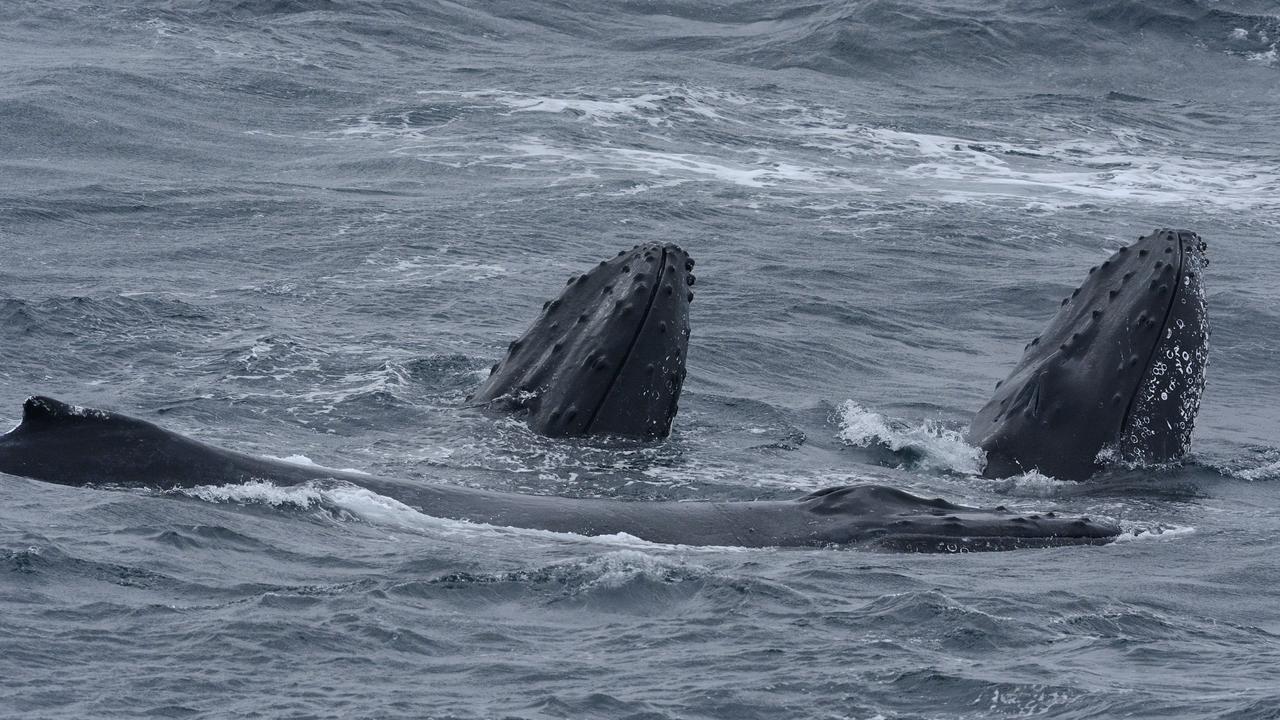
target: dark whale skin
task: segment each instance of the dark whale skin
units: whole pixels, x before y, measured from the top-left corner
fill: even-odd
[[[551,437],[611,435],[651,439],[666,437],[672,428],[685,375],[694,262],[682,248],[670,243],[650,243],[633,247],[581,274],[570,277],[559,297],[544,304],[542,313],[519,339],[511,343],[504,359],[492,367],[491,374],[469,399],[472,404],[525,415],[531,431]]]
[[[588,535],[626,534],[657,543],[759,547],[855,545],[894,551],[956,552],[1105,544],[1121,532],[1115,525],[1086,518],[1057,517],[1054,513],[1018,513],[1003,508],[979,509],[921,497],[885,486],[863,485],[830,488],[790,500],[739,502],[646,502],[505,493],[444,484],[403,481],[277,461],[219,448],[166,430],[147,421],[112,412],[80,408],[45,397],[31,397],[24,403],[22,424],[0,438],[0,472],[63,485],[169,489],[263,481],[282,486],[333,480],[351,483],[395,499],[432,516],[489,524]]]
[[[1106,465],[1145,465],[1177,461],[1188,449],[1204,386],[1208,357],[1209,326],[1203,279],[1205,243],[1193,231],[1165,229],[1150,233],[1091,269],[1083,284],[1065,299],[1045,331],[1025,346],[1023,357],[972,421],[966,439],[986,452],[988,477],[1002,477],[1034,470],[1065,480],[1085,480]]]

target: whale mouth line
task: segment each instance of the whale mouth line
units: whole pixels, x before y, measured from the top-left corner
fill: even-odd
[[[637,322],[631,339],[621,360],[613,370],[613,374],[602,395],[600,402],[592,409],[591,416],[584,426],[589,429],[594,427],[598,415],[605,406],[612,395],[613,390],[631,358],[644,333],[657,296],[658,290],[666,273],[666,263],[668,248],[663,244],[658,261],[656,275],[643,310]]]

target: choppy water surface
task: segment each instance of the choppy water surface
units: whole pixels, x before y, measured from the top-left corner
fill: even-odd
[[[0,713],[7,717],[876,718],[1023,717],[1276,718],[1280,712],[1280,489],[1278,345],[1280,284],[1280,14],[1264,0],[843,2],[427,1],[176,0],[96,4],[15,0],[0,7],[0,415],[16,423],[21,399],[34,392],[127,412],[234,449],[390,475],[526,492],[650,499],[774,499],[839,483],[880,482],[964,502],[1043,508],[1115,519],[1128,531],[1114,546],[942,557],[831,550],[698,549],[450,523],[359,488],[242,486],[159,493],[80,489],[0,477]],[[1066,293],[1100,257],[1156,226],[1190,227],[1209,240],[1213,364],[1191,459],[1180,467],[1146,469],[1082,486],[1035,475],[990,482],[958,433]],[[699,261],[688,380],[674,437],[656,446],[547,441],[514,421],[459,408],[462,398],[569,275],[624,246],[655,239],[680,241]]]

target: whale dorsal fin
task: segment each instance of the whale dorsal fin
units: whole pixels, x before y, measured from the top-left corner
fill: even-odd
[[[46,396],[29,396],[24,403],[22,420],[18,430],[33,430],[72,423],[107,420],[111,415],[103,411],[84,408],[66,403]]]

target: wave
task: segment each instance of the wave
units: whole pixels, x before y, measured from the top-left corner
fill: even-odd
[[[354,146],[465,172],[488,170],[519,178],[574,185],[611,197],[647,193],[676,196],[684,183],[712,183],[789,203],[821,193],[854,202],[905,195],[930,203],[1013,204],[1047,213],[1061,207],[1120,202],[1168,206],[1190,203],[1236,210],[1274,209],[1280,188],[1280,173],[1265,154],[1239,153],[1229,156],[1186,133],[1198,132],[1198,122],[1182,107],[1156,123],[1148,102],[1139,98],[1105,100],[1100,108],[1115,117],[1101,118],[1096,97],[1087,106],[1093,117],[1075,118],[1081,107],[1046,122],[1054,125],[1038,138],[1014,137],[981,125],[951,135],[878,122],[850,110],[773,95],[667,83],[640,83],[616,88],[578,87],[552,95],[491,89],[420,91],[420,103],[340,118],[338,131],[326,135]],[[459,118],[457,123],[416,120],[419,116]],[[1129,102],[1144,106],[1136,110],[1112,108]],[[673,212],[666,202],[652,212]]]
[[[598,590],[614,590],[645,583],[668,584],[702,580],[713,575],[707,568],[688,563],[683,560],[654,555],[634,550],[616,550],[585,559],[556,563],[538,568],[499,573],[460,571],[448,573],[426,581],[431,585],[445,585],[455,588],[480,585],[515,584],[552,584],[562,586],[565,595],[576,595]],[[405,588],[401,586],[398,591],[403,592]]]
[[[588,535],[503,526],[437,517],[368,489],[344,482],[312,481],[300,486],[280,487],[268,482],[256,481],[246,483],[178,489],[170,492],[210,502],[244,505],[259,505],[284,510],[305,511],[318,519],[342,522],[357,521],[388,528],[414,532],[446,540],[451,539],[462,541],[471,538],[488,540],[510,538],[517,542],[541,541],[555,543],[586,543],[621,548],[648,550],[667,548],[698,552],[719,553],[746,550],[738,547],[682,546],[649,542],[628,534]]]
[[[95,296],[52,297],[37,301],[0,297],[0,330],[59,337],[87,337],[98,336],[123,340],[147,338],[159,326],[195,326],[208,328],[214,318],[198,306],[170,296]]]
[[[1013,0],[976,4],[959,0],[839,2],[741,0],[709,6],[695,0],[576,2],[508,2],[487,5],[488,22],[517,21],[536,29],[537,35],[568,36],[634,52],[678,52],[769,69],[799,68],[852,77],[914,77],[970,71],[1000,75],[1006,82],[1021,76],[1035,82],[1047,71],[1087,81],[1099,65],[1131,64],[1136,54],[1157,62],[1172,48],[1189,55],[1205,50],[1223,55],[1272,53],[1277,17],[1247,0],[1216,2],[1208,0],[1089,0],[1064,5],[1043,0]],[[519,37],[507,26],[508,39]],[[1072,66],[1090,68],[1078,74]]]
[[[964,475],[979,475],[985,463],[985,453],[965,442],[960,432],[943,426],[935,421],[927,420],[915,424],[889,419],[850,400],[841,405],[838,418],[840,426],[838,437],[848,445],[863,448],[878,446],[886,448],[905,465],[918,469],[958,473]]]
[[[1122,531],[1114,542],[1121,543],[1160,541],[1160,542],[1178,540],[1195,534],[1198,530],[1192,526],[1187,526],[1160,524],[1145,524],[1125,523],[1122,527]]]
[[[375,59],[386,65],[407,59],[407,48],[458,57],[540,51],[572,41],[632,53],[671,53],[768,69],[800,68],[856,78],[951,79],[965,71],[1042,84],[1046,73],[1089,84],[1109,81],[1097,68],[1123,66],[1139,71],[1149,66],[1158,79],[1170,54],[1192,57],[1206,53],[1246,65],[1274,66],[1280,21],[1273,9],[1249,0],[1087,0],[1063,5],[1045,0],[1006,0],[977,4],[960,0],[871,0],[864,2],[796,0],[740,0],[712,5],[694,0],[497,0],[473,7],[422,0],[377,3],[366,0],[240,0],[233,2],[149,0],[123,12],[96,18],[116,29],[200,49],[207,54],[265,65],[294,66],[323,71],[350,70]],[[281,92],[290,84],[287,73],[255,73],[242,90],[274,97],[296,97],[302,86]],[[95,28],[82,13],[51,12],[39,15],[47,28],[80,23],[84,32]],[[313,47],[319,34],[342,42],[319,54]],[[268,31],[269,41],[258,40],[254,31]]]
[[[1280,480],[1280,449],[1262,446],[1247,446],[1239,448],[1228,456],[1210,456],[1202,459],[1203,464],[1208,468],[1226,477],[1247,482],[1270,482]]]

